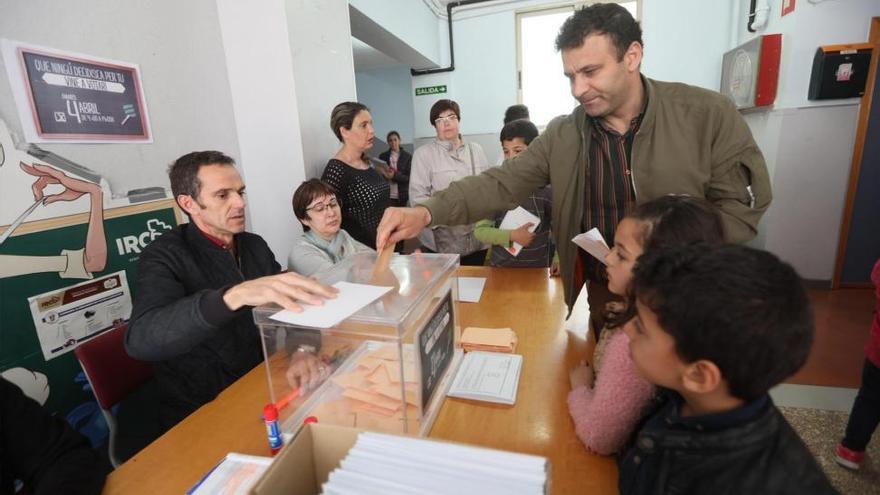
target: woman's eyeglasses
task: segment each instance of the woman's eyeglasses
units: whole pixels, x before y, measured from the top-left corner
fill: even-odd
[[[437,127],[441,124],[446,122],[451,123],[458,121],[458,116],[455,114],[451,114],[446,116],[441,116],[434,120],[434,123]]]
[[[313,205],[306,208],[306,211],[313,211],[320,214],[325,212],[329,208],[335,208],[339,207],[339,203],[336,199],[332,199],[326,203],[317,203]]]

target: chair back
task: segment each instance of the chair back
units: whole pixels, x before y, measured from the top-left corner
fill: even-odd
[[[124,348],[124,336],[128,325],[121,325],[106,332],[78,346],[74,351],[92,387],[99,405],[102,409],[109,410],[123,399],[131,392],[150,380],[153,375],[152,363],[133,359],[126,352]]]

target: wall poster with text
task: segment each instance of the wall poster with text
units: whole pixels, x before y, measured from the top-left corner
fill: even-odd
[[[24,132],[26,140],[33,143],[58,142],[94,143],[99,142],[131,142],[144,143],[153,142],[138,64],[112,60],[26,44],[10,40],[2,40],[2,53]]]

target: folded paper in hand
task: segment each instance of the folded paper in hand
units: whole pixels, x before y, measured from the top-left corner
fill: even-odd
[[[514,230],[527,223],[534,223],[527,231],[534,233],[540,224],[540,218],[520,206],[515,209],[508,211],[499,226],[500,230]],[[514,242],[510,248],[507,248],[508,252],[514,256],[517,256],[524,246]]]
[[[603,263],[605,265],[605,257],[610,251],[610,250],[602,235],[596,227],[586,232],[579,234],[572,239],[573,242]]]
[[[466,327],[461,337],[461,346],[467,352],[476,351],[480,351],[504,353],[514,353],[518,341],[515,332],[510,328],[494,328]]]

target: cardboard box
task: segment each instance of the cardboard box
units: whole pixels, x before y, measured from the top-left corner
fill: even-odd
[[[312,423],[304,426],[296,437],[277,455],[275,460],[255,486],[250,491],[250,495],[316,495],[320,493],[322,484],[328,479],[329,473],[337,467],[356,441],[359,433],[364,430],[327,424]]]
[[[327,480],[331,472],[339,466],[341,461],[356,442],[359,434],[365,430],[328,424],[312,423],[304,426],[296,437],[277,455],[275,460],[251,490],[249,495],[317,495],[321,493],[321,487]],[[550,493],[550,464],[547,460],[547,480],[544,493]]]

